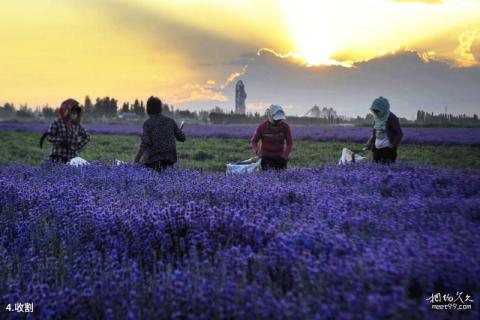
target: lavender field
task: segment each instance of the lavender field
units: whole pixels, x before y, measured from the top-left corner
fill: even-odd
[[[445,145],[459,145],[480,146],[480,128],[407,128],[403,128],[404,134],[403,143],[412,144]],[[292,132],[295,139],[300,140],[325,141],[338,141],[365,142],[371,133],[371,128],[363,127],[344,127],[340,126],[324,127],[308,127],[292,126]],[[212,138],[231,138],[250,139],[255,129],[255,126],[243,125],[212,125],[208,126],[204,125],[193,125],[187,124],[184,131],[189,137]],[[141,125],[112,125],[88,124],[84,126],[90,133],[97,134],[127,134],[140,135],[142,131]],[[0,123],[0,131],[12,131],[43,132],[48,129],[48,124],[16,124]]]
[[[439,169],[403,164],[385,166],[372,164],[341,167],[325,166],[314,169],[292,169],[281,173],[267,172],[251,175],[229,175],[178,169],[159,174],[134,166],[111,167],[103,162],[86,167],[44,166],[31,167],[18,165],[0,166],[0,275],[1,306],[17,302],[34,302],[34,316],[41,319],[384,319],[447,319],[460,316],[464,319],[478,319],[480,288],[480,171]],[[434,311],[427,299],[435,292],[454,295],[458,290],[473,297],[473,311]],[[23,319],[22,314],[9,314]]]

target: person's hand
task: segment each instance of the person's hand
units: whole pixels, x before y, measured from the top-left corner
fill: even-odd
[[[366,143],[362,149],[362,151],[371,150],[372,148],[372,143],[367,143],[367,145]]]

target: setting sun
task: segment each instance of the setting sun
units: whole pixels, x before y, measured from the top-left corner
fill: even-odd
[[[353,0],[323,1],[295,0],[279,0],[289,35],[294,46],[293,51],[295,56],[300,58],[309,65],[332,64],[350,64],[355,61],[366,60],[401,47],[414,49],[421,46],[420,42],[429,39],[438,39],[439,35],[445,34],[456,28],[472,29],[472,23],[478,27],[478,20],[480,13],[478,4],[467,1],[450,1],[440,4],[433,4],[416,1],[402,3],[398,1],[370,0],[359,1]],[[438,41],[433,47],[442,46]]]
[[[411,51],[426,59],[437,59],[454,66],[468,67],[478,65],[480,48],[480,2],[470,0],[453,0],[441,1],[361,0],[314,1],[306,0],[220,1],[112,0],[69,2],[23,0],[4,4],[0,13],[0,56],[0,95],[3,102],[24,103],[38,106],[46,104],[58,105],[65,92],[75,96],[114,96],[125,102],[157,91],[170,103],[183,106],[223,103],[231,106],[232,92],[231,85],[235,79],[254,71],[250,66],[258,57],[257,52],[271,52],[285,63],[291,60],[302,67],[336,65],[347,67],[393,52]],[[252,105],[265,103],[262,99],[249,101]]]

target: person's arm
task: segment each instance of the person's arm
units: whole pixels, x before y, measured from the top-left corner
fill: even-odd
[[[80,132],[79,136],[81,137],[81,141],[78,144],[78,150],[79,150],[83,149],[90,140],[90,136],[86,131],[83,126],[80,126]]]
[[[261,133],[261,125],[259,125],[256,129],[251,139],[251,146],[256,155],[260,155],[260,148],[258,144],[259,139],[260,141],[261,136],[260,131]]]
[[[135,157],[134,162],[136,163],[140,162],[141,159],[146,149],[150,147],[152,142],[149,127],[146,121],[143,125],[143,132],[142,134],[140,146],[138,151]]]
[[[135,163],[139,163],[143,155],[145,150],[140,146],[138,151],[135,157],[134,161]]]
[[[283,153],[282,158],[286,160],[287,160],[292,149],[293,145],[293,140],[290,128],[287,124],[286,129],[286,146]]]
[[[186,137],[184,133],[178,126],[174,120],[174,134],[177,141],[184,142],[186,139]]]
[[[391,142],[393,148],[397,148],[400,142],[403,137],[403,133],[401,128],[400,126],[399,119],[396,117],[395,117],[392,123],[391,128],[394,134],[393,133],[393,138]]]
[[[364,148],[366,150],[371,150],[373,146],[375,138],[375,129],[373,129],[373,133],[372,134],[367,141],[367,142]]]
[[[66,138],[61,136],[59,128],[58,123],[57,121],[53,121],[50,125],[48,130],[47,133],[47,140],[52,143],[55,144],[59,144],[65,141]]]

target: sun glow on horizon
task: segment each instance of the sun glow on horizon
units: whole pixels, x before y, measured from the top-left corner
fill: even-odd
[[[400,47],[408,48],[416,45],[428,38],[437,37],[442,33],[473,21],[480,17],[479,4],[472,1],[466,0],[452,0],[437,4],[430,4],[420,1],[411,1],[400,3],[395,1],[377,0],[340,0],[334,1],[286,0],[279,0],[290,37],[295,46],[294,51],[288,55],[304,61],[306,65],[337,65],[350,66],[356,61],[364,61],[380,55],[385,52],[395,51]]]
[[[290,34],[296,47],[296,51],[295,58],[300,58],[310,65],[331,64],[333,62],[331,58],[341,46],[341,40],[335,28],[335,21],[333,21],[333,16],[329,13],[335,5],[322,1],[318,1],[298,0],[294,1],[286,0],[281,0],[280,2]]]
[[[467,67],[480,65],[480,2],[476,0],[447,0],[435,2],[424,0],[258,0],[85,0],[79,1],[21,0],[2,4],[0,14],[0,103],[11,102],[17,104],[42,105],[46,103],[56,105],[66,96],[114,96],[126,101],[158,92],[171,104],[187,104],[202,101],[231,101],[230,85],[236,78],[254,72],[253,68],[246,68],[265,50],[304,67],[330,65],[349,67],[385,54],[405,50],[417,52],[425,61],[439,59],[453,66]]]

